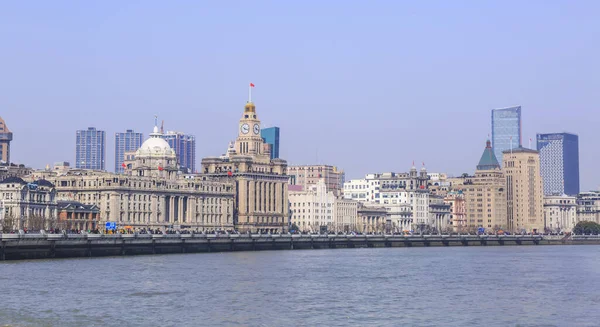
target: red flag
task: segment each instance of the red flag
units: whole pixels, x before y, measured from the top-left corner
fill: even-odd
[[[122,167],[125,168],[126,168],[126,164],[124,163],[122,163]]]
[[[232,176],[233,175],[231,171],[228,171],[227,175],[228,173],[228,176]]]
[[[421,184],[420,189],[424,189],[425,188],[423,184],[422,186]]]
[[[250,83],[250,87],[254,87],[256,86],[252,83]]]
[[[163,171],[163,167],[159,166],[158,165],[158,170],[161,171]]]

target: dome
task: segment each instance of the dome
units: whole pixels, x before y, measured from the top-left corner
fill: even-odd
[[[163,134],[159,133],[157,125],[155,126],[153,131],[150,135],[150,139],[149,137],[136,152],[136,156],[141,155],[175,155],[175,151],[171,148],[167,141],[163,138]]]
[[[253,102],[247,102],[245,106],[245,108],[244,112],[255,112],[255,104],[254,106]]]

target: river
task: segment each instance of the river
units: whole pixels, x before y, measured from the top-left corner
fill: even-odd
[[[339,249],[188,254],[0,262],[0,279],[2,301],[0,308],[0,326],[524,326],[600,326],[600,246],[504,246],[500,247],[466,247]]]

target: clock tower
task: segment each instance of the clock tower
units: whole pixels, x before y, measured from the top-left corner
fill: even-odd
[[[238,135],[235,144],[235,149],[238,154],[255,156],[263,154],[263,140],[260,133],[260,121],[257,116],[255,106],[253,102],[249,101],[245,104],[243,115],[239,122]]]

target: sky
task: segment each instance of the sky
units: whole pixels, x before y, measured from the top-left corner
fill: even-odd
[[[600,184],[599,155],[596,135],[600,120],[600,1],[323,1],[130,1],[8,1],[0,3],[0,115],[14,134],[11,161],[39,168],[61,161],[75,162],[75,131],[92,126],[107,131],[107,170],[114,168],[114,134],[131,128],[146,135],[152,131],[155,115],[165,122],[165,129],[185,132],[197,136],[197,169],[202,157],[221,155],[236,136],[250,82],[254,83],[253,99],[263,126],[281,127],[281,157],[291,164],[332,164],[346,171],[346,179],[359,178],[370,172],[408,171],[413,162],[426,165],[429,172],[473,173],[491,132],[491,109],[522,105],[524,147],[537,133],[572,132],[580,137],[580,174],[582,190],[597,189]]]

